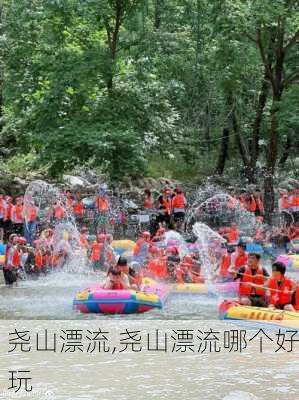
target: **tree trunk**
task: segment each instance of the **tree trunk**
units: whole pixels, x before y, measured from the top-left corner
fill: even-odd
[[[219,155],[217,165],[215,171],[216,174],[221,175],[223,174],[228,154],[229,138],[229,130],[228,128],[224,128],[222,132],[222,137]]]
[[[279,166],[283,167],[289,156],[292,145],[291,136],[289,132],[287,135],[287,139],[284,147],[283,152],[279,161]]]
[[[259,148],[260,132],[261,124],[266,103],[269,89],[269,85],[266,79],[266,76],[264,76],[260,94],[259,95],[259,99],[257,108],[256,112],[256,116],[252,128],[252,139],[250,148],[251,150],[251,160],[250,162],[253,175],[255,175],[256,165],[258,159],[259,153]]]
[[[280,110],[278,105],[281,97],[281,93],[273,93],[273,100],[271,112],[271,121],[269,143],[267,155],[265,175],[264,182],[264,192],[265,214],[266,222],[271,224],[272,220],[272,216],[275,208],[274,177],[275,170],[277,159],[277,150],[278,146],[277,141],[277,135],[278,127],[277,112]]]
[[[154,0],[155,6],[154,24],[154,28],[157,30],[159,30],[161,26],[161,14],[163,2],[163,0]]]
[[[115,20],[114,25],[115,26],[111,27],[109,21],[105,21],[108,43],[109,49],[111,62],[110,66],[110,70],[108,73],[107,85],[108,93],[112,95],[113,87],[114,71],[115,67],[117,51],[119,38],[119,31],[122,23],[122,19],[124,11],[122,5],[122,0],[117,0],[115,4],[115,14],[114,16]]]

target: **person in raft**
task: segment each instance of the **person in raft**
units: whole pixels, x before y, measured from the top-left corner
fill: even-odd
[[[265,284],[268,279],[269,275],[266,269],[260,265],[260,260],[261,256],[260,254],[252,252],[248,254],[248,261],[246,265],[239,268],[237,272],[233,272],[234,280],[240,280],[239,289],[239,303],[243,305],[259,307],[267,307],[266,289]]]
[[[296,311],[292,304],[293,294],[296,289],[296,283],[287,277],[285,275],[286,267],[283,263],[279,262],[275,262],[272,266],[272,275],[269,280],[267,284],[268,290],[269,306],[267,307],[283,310],[292,311]]]

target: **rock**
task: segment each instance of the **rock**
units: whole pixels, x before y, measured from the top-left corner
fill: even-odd
[[[75,176],[67,175],[63,175],[63,180],[64,182],[72,187],[83,187],[90,186],[90,182],[89,182],[83,178]]]

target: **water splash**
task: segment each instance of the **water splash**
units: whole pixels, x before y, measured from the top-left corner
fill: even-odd
[[[205,223],[213,229],[217,229],[222,226],[228,226],[233,222],[235,222],[242,236],[251,236],[255,233],[256,222],[255,215],[252,213],[245,210],[240,202],[236,199],[223,191],[223,190],[216,186],[211,185],[198,189],[195,194],[194,200],[187,214],[186,219],[187,230],[191,230],[194,223],[199,222]]]
[[[196,241],[199,252],[200,259],[202,266],[203,273],[207,284],[212,284],[215,280],[219,259],[222,253],[222,244],[225,243],[225,239],[220,235],[205,224],[201,223],[195,223],[193,227],[193,232],[197,239]]]

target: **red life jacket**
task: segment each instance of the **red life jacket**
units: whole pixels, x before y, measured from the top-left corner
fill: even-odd
[[[82,203],[80,202],[73,204],[73,210],[75,215],[79,216],[83,216],[84,212],[84,207]]]
[[[234,269],[237,270],[241,267],[246,265],[248,261],[248,254],[246,253],[242,255],[234,254],[233,253],[234,257],[230,258],[232,259]]]
[[[107,198],[105,197],[98,197],[96,200],[96,204],[98,211],[103,212],[104,212],[108,211],[109,207],[109,202]]]
[[[253,212],[255,212],[257,208],[256,203],[256,201],[253,195],[251,195],[250,198],[248,206],[248,211]]]
[[[279,199],[279,207],[282,211],[283,210],[289,209],[290,203],[289,205],[289,200],[287,196],[285,198],[284,196]]]
[[[125,288],[124,284],[121,282],[113,282],[112,285],[111,290],[124,290]]]
[[[54,217],[57,219],[63,219],[65,215],[65,211],[63,207],[59,205],[55,205],[57,206],[54,206]]]
[[[266,280],[265,276],[263,274],[263,270],[260,266],[257,270],[256,274],[252,276],[252,269],[247,266],[246,265],[244,275],[242,276],[240,280],[239,291],[240,296],[260,295],[265,295],[265,289],[251,286],[250,283],[257,285],[263,286]]]
[[[98,261],[100,260],[103,247],[103,243],[98,243],[96,242],[92,244],[92,250],[91,255],[90,257],[92,261]]]
[[[290,198],[290,206],[293,207],[299,207],[299,196],[297,195],[292,195]]]
[[[37,208],[34,206],[30,205],[29,207],[28,205],[27,214],[27,218],[28,222],[32,222],[36,220],[37,218]]]
[[[227,236],[228,243],[236,243],[238,241],[239,237],[240,234],[239,234],[238,230],[230,228],[229,228],[226,236]]]
[[[172,200],[172,207],[175,209],[180,209],[184,210],[185,208],[186,201],[185,196],[181,193],[175,195]]]
[[[291,304],[292,300],[292,289],[294,286],[294,282],[287,278],[283,278],[281,285],[279,287],[277,279],[271,278],[270,279],[267,285],[269,289],[273,289],[270,292],[270,296],[269,303],[275,306],[290,304]],[[277,292],[273,291],[277,289]]]
[[[12,258],[11,262],[13,267],[19,267],[21,262],[21,254],[19,250],[20,249],[15,248],[14,250],[13,248]]]
[[[8,203],[5,208],[4,216],[4,220],[6,221],[11,220],[11,216],[13,205],[10,203]]]
[[[23,206],[22,204],[18,204],[14,206],[12,210],[12,219],[14,223],[22,223],[23,221]]]
[[[35,265],[38,269],[42,269],[43,265],[43,256],[41,251],[39,249],[37,252],[36,250],[35,257]]]
[[[228,270],[230,266],[231,262],[231,257],[229,253],[222,255],[222,257],[219,272],[219,276],[225,278],[226,278],[228,274]]]
[[[256,206],[256,210],[263,211],[264,211],[264,206],[263,201],[260,197],[256,197],[258,198],[255,198]]]

